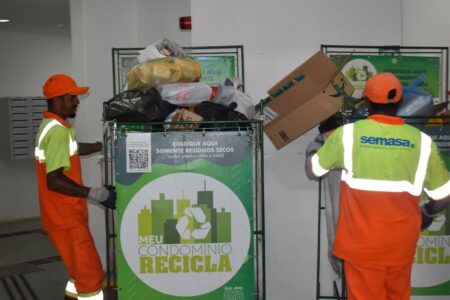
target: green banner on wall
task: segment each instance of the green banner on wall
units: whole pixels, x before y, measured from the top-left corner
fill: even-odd
[[[117,278],[120,299],[135,300],[150,299],[254,299],[255,285],[253,230],[253,187],[252,183],[253,169],[252,146],[247,136],[236,132],[177,132],[157,133],[131,132],[119,135],[116,156],[117,220],[119,246]]]
[[[202,68],[202,73],[200,81],[205,83],[213,87],[218,86],[226,79],[230,77],[236,77],[236,58],[231,55],[193,55],[194,59],[201,64]]]
[[[437,296],[450,295],[450,209],[446,207],[439,215],[435,217],[433,222],[427,230],[422,231],[418,241],[412,274],[412,295],[417,296]],[[450,137],[448,125],[436,126],[415,125],[423,132],[431,136],[436,144],[450,173]]]
[[[440,98],[440,62],[438,57],[415,56],[395,55],[352,55],[349,61],[345,62],[349,55],[330,55],[331,60],[335,62],[337,66],[342,67],[342,72],[351,83],[355,89],[353,96],[356,98],[361,98],[367,80],[372,76],[379,73],[388,72],[394,73],[402,83],[403,86],[407,86],[421,75],[425,75],[425,80],[420,86],[420,88],[432,94],[433,98]]]

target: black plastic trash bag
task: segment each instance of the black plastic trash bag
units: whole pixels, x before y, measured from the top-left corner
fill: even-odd
[[[208,101],[204,101],[195,107],[195,113],[203,117],[203,121],[217,121],[217,123],[207,123],[201,124],[199,128],[206,129],[210,129],[214,130],[216,128],[232,130],[239,128],[244,128],[250,125],[247,123],[239,123],[239,121],[244,121],[248,120],[245,115],[239,112],[234,110],[238,104],[232,103],[228,106],[226,106]],[[238,121],[236,122],[220,122],[222,121]]]
[[[106,102],[104,112],[104,116],[105,120],[115,120],[119,122],[163,122],[166,118],[177,106],[162,100],[159,91],[153,87],[140,87],[135,89],[124,91]]]

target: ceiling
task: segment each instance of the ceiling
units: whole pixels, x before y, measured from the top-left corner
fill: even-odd
[[[70,35],[70,9],[69,4],[70,0],[0,0],[0,19],[6,18],[12,20],[8,23],[0,23],[0,30],[45,34]]]

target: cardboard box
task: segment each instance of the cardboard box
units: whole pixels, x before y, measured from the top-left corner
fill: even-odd
[[[354,88],[337,67],[324,53],[319,51],[285,77],[268,91],[270,97],[263,102],[264,130],[276,148],[279,149],[313,128],[326,119],[340,110],[343,104],[344,97],[350,97],[352,95]]]
[[[202,117],[187,109],[182,108],[179,112],[176,113],[172,119],[172,122],[198,122],[203,121]],[[170,125],[170,129],[182,130],[186,130],[189,131],[193,129],[198,128],[199,124],[193,123],[187,123],[185,124],[174,124]]]

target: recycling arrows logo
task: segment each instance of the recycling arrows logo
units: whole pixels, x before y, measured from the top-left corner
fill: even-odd
[[[253,271],[253,262],[247,258],[253,250],[251,224],[244,202],[252,200],[249,194],[241,200],[228,186],[214,178],[198,173],[177,172],[161,176],[149,182],[142,181],[143,186],[130,198],[120,221],[120,237],[121,255],[133,274],[128,273],[128,269],[124,268],[127,276],[132,284],[138,284],[139,290],[155,298],[167,298],[204,297],[215,298],[216,293],[238,274],[245,277]],[[132,288],[124,291],[124,295],[134,295]],[[131,193],[133,189],[123,186],[123,192]],[[174,190],[175,185],[178,191],[183,191],[181,196]],[[198,284],[204,282],[209,284]]]
[[[184,210],[184,214],[178,221],[176,225],[176,229],[180,235],[181,238],[186,239],[190,239],[191,237],[196,240],[205,239],[210,231],[211,227],[211,223],[206,221],[206,216],[201,208],[197,207],[189,207]],[[195,228],[191,231],[189,228],[189,223],[194,221],[194,219],[197,223],[201,224],[199,228]]]

